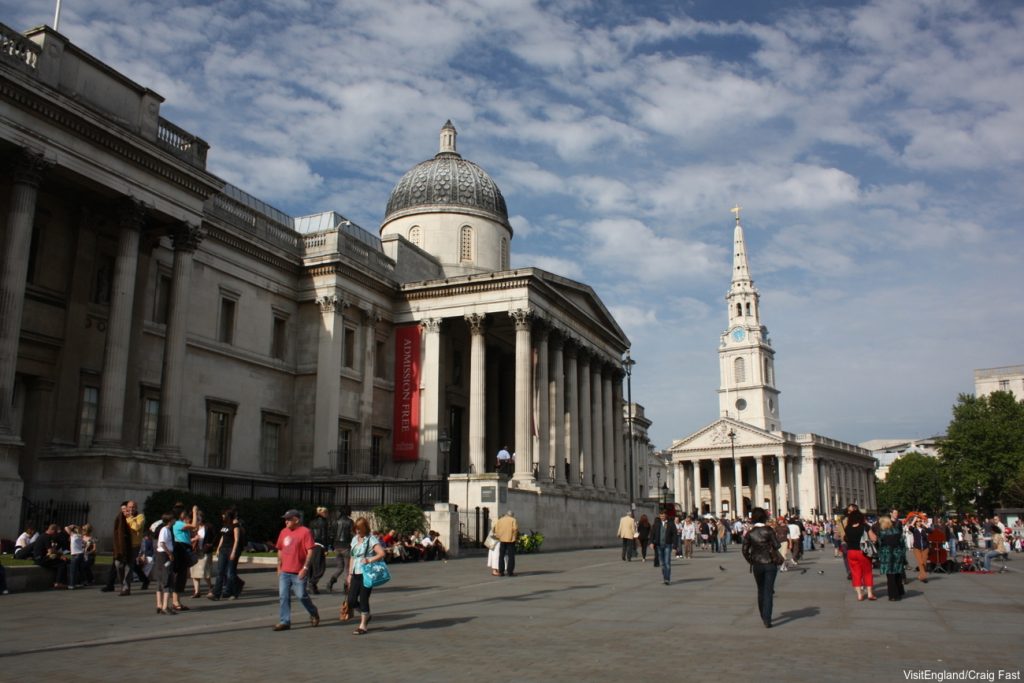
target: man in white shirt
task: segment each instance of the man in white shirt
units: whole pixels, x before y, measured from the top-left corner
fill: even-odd
[[[798,565],[796,558],[800,549],[800,528],[796,523],[795,518],[790,518],[787,523],[788,529],[788,534],[789,546],[791,557],[791,561],[794,566]]]
[[[512,474],[510,466],[512,461],[512,455],[508,449],[507,445],[505,445],[497,453],[497,472],[511,475]]]
[[[19,535],[15,543],[15,550],[13,555],[15,559],[30,559],[32,546],[38,538],[38,533],[33,525],[28,525],[23,533]]]

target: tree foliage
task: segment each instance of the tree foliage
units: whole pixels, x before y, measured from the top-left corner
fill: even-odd
[[[876,492],[879,510],[898,508],[903,511],[918,510],[931,513],[943,510],[943,481],[938,460],[917,452],[908,452],[894,461],[890,467],[885,482],[880,482]]]
[[[999,506],[1008,506],[1016,496],[1017,482],[1024,464],[1024,402],[1017,401],[1010,392],[995,392],[987,396],[977,397],[962,393],[953,409],[953,418],[947,430],[947,436],[940,445],[941,459],[944,470],[946,488],[959,511],[975,507],[987,513]]]
[[[400,535],[410,534],[415,531],[426,532],[426,518],[422,510],[419,506],[406,503],[394,503],[375,507],[372,512],[376,523],[376,529],[385,532],[393,529]]]

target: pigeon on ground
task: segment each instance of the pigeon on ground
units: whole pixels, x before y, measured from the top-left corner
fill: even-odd
[[[801,575],[806,574],[808,570],[805,568],[801,570]]]
[[[724,572],[727,569],[723,566],[719,565],[719,570]]]
[[[817,574],[822,575],[824,574],[824,571],[822,570],[818,570]]]

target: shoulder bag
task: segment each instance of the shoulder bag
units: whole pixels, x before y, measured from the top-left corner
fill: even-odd
[[[860,542],[860,550],[865,556],[872,559],[876,557],[878,553],[877,544],[870,539],[870,529],[866,527],[863,530]]]
[[[386,563],[382,561],[378,561],[368,564],[364,563],[362,568],[363,586],[367,588],[373,588],[384,584],[391,580],[391,576]],[[367,547],[364,551],[363,560],[367,557],[369,550],[369,543],[367,539]]]

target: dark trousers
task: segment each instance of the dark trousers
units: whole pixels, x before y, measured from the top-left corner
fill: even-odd
[[[903,574],[886,574],[887,586],[887,594],[890,599],[898,600],[902,598],[905,593],[903,578]]]
[[[181,594],[184,593],[186,583],[189,577],[189,570],[191,566],[190,544],[181,543],[176,541],[173,548],[173,562],[175,575],[174,580],[174,592]]]
[[[39,566],[47,569],[51,569],[55,571],[54,583],[66,585],[68,580],[68,568],[69,562],[63,559],[56,559],[44,558],[41,560],[36,560],[35,563]]]
[[[773,564],[762,564],[756,563],[751,566],[757,588],[757,599],[760,615],[764,623],[770,624],[772,618],[774,585],[779,568]]]
[[[631,560],[635,553],[635,539],[622,539],[622,560]]]
[[[311,552],[312,557],[310,566],[311,566],[308,582],[310,587],[313,592],[317,592],[318,588],[318,583],[326,571],[326,551],[324,547],[317,543],[314,546]]]
[[[363,587],[363,578],[362,574],[353,573],[351,577],[347,598],[347,602],[350,610],[358,609],[363,614],[370,614],[369,598],[372,588]]]
[[[654,567],[656,568],[660,566],[660,562],[659,560],[660,556],[658,550],[659,544],[653,542],[654,552]]]
[[[237,557],[233,562],[230,558],[231,550],[225,552],[223,547],[217,558],[217,574],[213,589],[213,596],[217,598],[224,598],[237,595],[240,591],[240,587],[239,580],[237,576],[237,566],[238,562]]]
[[[647,538],[639,537],[639,543],[640,551],[642,559],[646,560],[647,555],[647,551],[649,543]]]
[[[510,575],[514,574],[515,568],[515,564],[516,542],[501,542],[499,553],[499,574],[504,575]]]

